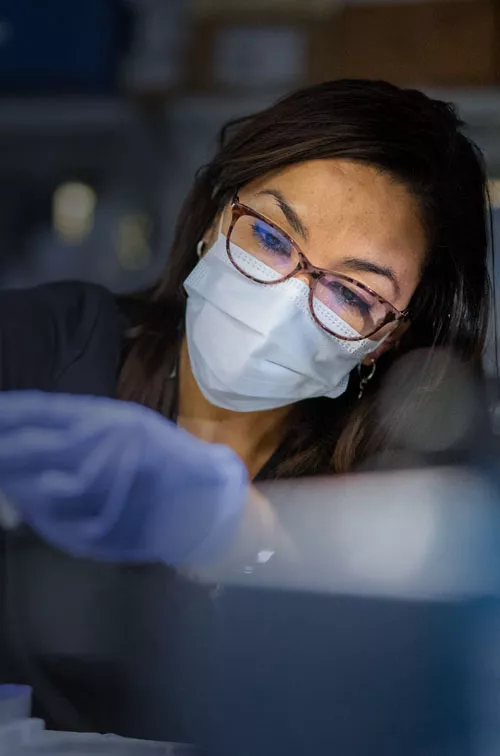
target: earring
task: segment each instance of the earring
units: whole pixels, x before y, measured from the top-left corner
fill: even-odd
[[[373,377],[375,373],[376,369],[376,361],[372,360],[370,369],[364,376],[362,371],[363,367],[363,364],[358,365],[358,371],[360,379],[359,386],[358,400],[362,398],[365,388],[368,383]]]
[[[200,260],[203,255],[204,255],[206,247],[206,241],[203,239],[198,242],[196,249],[197,255],[197,256]]]

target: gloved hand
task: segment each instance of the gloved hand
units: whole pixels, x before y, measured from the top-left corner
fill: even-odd
[[[146,407],[110,399],[29,392],[0,392],[0,493],[28,524],[49,543],[73,555],[120,561],[163,561],[173,565],[204,563],[225,547],[238,527],[248,490],[247,474],[243,463],[228,448],[201,442]]]

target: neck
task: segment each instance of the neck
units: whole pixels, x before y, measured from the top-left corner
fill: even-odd
[[[233,449],[244,462],[251,478],[255,476],[276,450],[283,438],[286,420],[290,412],[290,406],[266,411],[248,412],[235,412],[217,407],[208,402],[201,392],[192,373],[186,340],[184,338],[181,349],[179,371],[178,425],[202,440],[225,445]]]

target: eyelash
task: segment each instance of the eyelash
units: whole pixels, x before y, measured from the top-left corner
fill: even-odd
[[[284,257],[290,257],[291,253],[291,248],[284,238],[280,238],[277,233],[275,233],[271,227],[260,221],[256,220],[253,224],[252,229],[254,235],[259,244],[269,251]],[[281,248],[277,248],[276,243],[281,245]],[[270,242],[265,240],[271,240],[271,244]],[[276,244],[273,245],[273,240]]]
[[[335,281],[328,285],[328,288],[334,296],[339,296],[348,307],[357,307],[362,315],[368,315],[372,307],[369,303],[365,301],[348,287],[344,285],[339,281]],[[355,298],[355,303],[349,296],[349,294]]]

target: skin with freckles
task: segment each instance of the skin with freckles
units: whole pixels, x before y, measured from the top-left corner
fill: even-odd
[[[388,174],[368,165],[345,160],[332,159],[304,162],[265,176],[240,189],[239,200],[268,218],[291,236],[311,263],[326,270],[347,275],[368,286],[401,311],[405,310],[419,282],[427,251],[427,240],[417,201],[404,186]],[[200,438],[230,446],[244,461],[251,477],[255,476],[271,456],[282,440],[290,407],[262,412],[237,413],[215,407],[203,397],[191,372],[187,348],[184,342],[181,354],[178,423]],[[205,237],[206,249],[215,241],[221,220],[219,216]],[[392,347],[390,337],[379,348],[374,342],[374,351],[368,361],[379,358],[381,352]],[[232,217],[229,205],[223,210],[222,231],[226,234]]]

